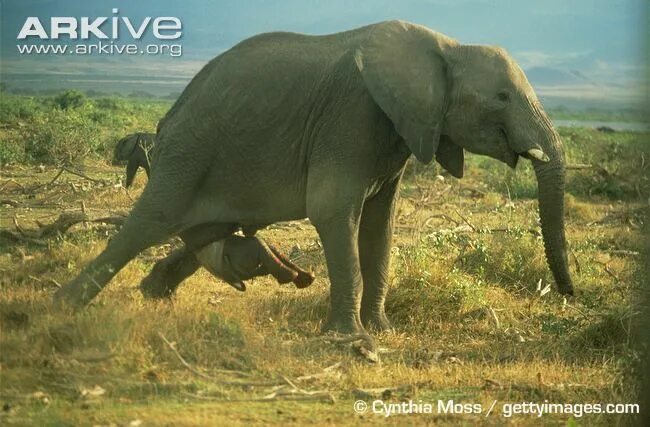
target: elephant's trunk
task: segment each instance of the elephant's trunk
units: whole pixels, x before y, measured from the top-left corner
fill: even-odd
[[[569,271],[567,252],[567,244],[565,234],[564,211],[565,165],[563,149],[559,136],[539,104],[533,104],[534,118],[538,132],[536,141],[548,157],[547,161],[532,159],[534,169],[538,183],[539,212],[543,239],[548,263],[558,287],[559,293],[573,295],[573,287]]]

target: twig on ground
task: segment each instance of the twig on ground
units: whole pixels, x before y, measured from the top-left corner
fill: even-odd
[[[24,230],[20,225],[18,222],[17,218],[14,214],[13,220],[12,218],[13,222],[13,223],[16,229],[19,233],[24,234]]]
[[[322,340],[334,343],[342,344],[356,342],[356,341],[367,340],[369,336],[366,334],[350,334],[352,335],[340,336],[326,336],[318,337],[317,340]]]
[[[594,166],[590,164],[569,164],[565,166],[566,171],[567,170],[577,170],[590,169],[594,168]]]
[[[88,176],[85,174],[79,171],[74,170],[67,167],[63,167],[62,170],[72,174],[83,178],[96,183],[100,183],[104,184],[105,180],[93,178]]]
[[[302,390],[298,387],[297,387],[290,379],[283,375],[280,377],[291,387],[296,390]]]
[[[0,205],[8,205],[12,207],[16,208],[20,206],[20,204],[18,201],[9,199],[4,199],[0,200]]]
[[[567,303],[566,303],[563,305],[567,308],[569,308],[575,311],[581,315],[586,319],[588,319],[590,318],[590,314],[586,313],[583,311],[574,306]]]
[[[39,223],[39,228],[30,230],[23,228],[18,222],[16,217],[12,218],[17,232],[6,230],[0,230],[0,236],[2,236],[18,242],[25,241],[46,247],[47,243],[41,239],[47,238],[59,234],[63,234],[76,224],[84,222],[103,223],[114,225],[122,225],[126,218],[123,216],[112,216],[90,219],[87,214],[80,212],[64,212],[52,223],[44,225]]]
[[[64,172],[65,168],[61,168],[57,173],[52,180],[45,184],[45,186],[53,184],[62,174]]]
[[[291,390],[282,389],[258,399],[251,399],[251,401],[275,401],[280,400],[303,401],[326,401],[330,403],[335,403],[336,400],[332,393],[328,391],[306,391],[298,389],[289,389]]]
[[[174,343],[170,342],[163,334],[159,332],[158,335],[173,352],[184,367],[192,373],[201,378],[223,385],[244,386],[242,387],[255,386],[274,386],[283,384],[282,382],[272,381],[263,381],[257,382],[253,381],[249,382],[237,381],[222,381],[222,380],[203,373],[194,367],[183,358],[176,348]],[[239,371],[231,371],[222,369],[218,372],[238,375],[242,372]]]
[[[224,397],[211,396],[207,395],[200,395],[184,391],[181,391],[180,394],[196,399],[209,401],[224,402],[224,403],[237,402],[238,400],[225,399]]]
[[[641,254],[640,253],[636,251],[626,250],[609,250],[608,252],[613,255],[626,256],[638,256]]]
[[[428,217],[424,222],[424,226],[429,227],[430,227],[430,221],[437,218],[441,218],[451,222],[455,224],[456,226],[460,225],[460,223],[446,214],[438,214]]]
[[[457,210],[455,210],[456,214],[475,232],[479,231],[478,230],[470,221]]]
[[[604,267],[605,272],[607,273],[618,282],[620,282],[620,278],[610,269],[608,264],[602,264]]]
[[[21,235],[21,234],[8,230],[0,229],[0,237],[3,237],[18,243],[22,243],[27,242],[39,246],[45,247],[48,245],[47,242],[40,240]]]
[[[306,394],[295,393],[287,392],[287,391],[277,394],[273,393],[262,398],[234,399],[221,398],[216,396],[207,396],[181,391],[181,394],[196,399],[209,401],[226,403],[241,402],[270,402],[283,400],[298,401],[325,401],[331,403],[335,403],[336,400],[332,393],[326,391],[306,392]]]
[[[117,355],[114,353],[110,352],[108,353],[98,354],[94,355],[80,356],[73,357],[71,358],[79,362],[92,363],[96,363],[104,361],[111,359]]]
[[[48,278],[47,280],[52,283],[52,284],[58,288],[62,288],[62,286],[59,282],[52,278]]]
[[[496,329],[500,329],[500,322],[497,316],[495,311],[492,307],[486,306],[485,309],[488,314],[492,320]]]
[[[30,192],[34,192],[42,188],[50,185],[54,183],[62,174],[65,170],[65,168],[60,168],[58,172],[56,174],[50,181],[46,183],[40,184],[34,186],[29,189]]]
[[[88,217],[82,212],[64,212],[52,223],[44,226],[34,231],[32,237],[43,238],[51,236],[59,233],[63,234],[75,224],[85,221]]]
[[[576,266],[576,271],[579,275],[581,272],[581,265],[578,258],[576,254],[572,248],[569,248],[569,250],[574,259]]]
[[[87,220],[90,222],[98,223],[102,223],[119,226],[123,225],[123,224],[127,217],[120,215],[116,216],[112,216],[97,218],[98,219]]]
[[[159,331],[158,335],[175,355],[184,367],[195,375],[208,380],[216,382],[220,382],[220,380],[218,379],[203,373],[199,371],[186,361],[178,351],[173,343],[172,343]]]
[[[323,371],[319,373],[300,376],[296,378],[296,381],[306,381],[314,379],[318,379],[336,374],[341,366],[341,361],[323,369]]]

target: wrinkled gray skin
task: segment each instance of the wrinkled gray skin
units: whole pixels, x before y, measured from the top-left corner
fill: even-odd
[[[244,281],[256,277],[270,274],[281,284],[294,282],[298,288],[308,287],[314,281],[314,275],[299,268],[275,248],[258,238],[252,237],[257,229],[247,230],[246,237],[233,235],[208,245],[195,252],[196,259],[188,256],[184,267],[188,274],[192,273],[201,265],[214,275],[223,280],[238,290],[245,291],[246,287]],[[149,155],[154,145],[155,134],[147,133],[136,133],[127,136],[120,140],[115,149],[114,162],[128,160],[126,184],[127,188],[131,185],[138,168],[143,167],[149,177],[150,169]],[[158,275],[151,274],[141,282],[141,290],[146,297],[158,298],[171,296],[181,280],[175,280],[169,286],[169,274]],[[188,261],[196,263],[194,268],[190,268]]]
[[[245,291],[246,287],[244,281],[256,277],[270,274],[281,284],[292,282],[299,288],[306,288],[312,284],[315,276],[311,273],[303,270],[294,264],[274,247],[255,237],[244,237],[236,235],[232,235],[226,238],[210,244],[196,251],[193,257],[185,257],[186,262],[196,262],[195,266],[185,265],[181,266],[191,273],[195,271],[199,264],[206,268],[210,273],[226,282],[239,291]],[[154,279],[155,275],[150,275],[142,281],[141,288],[143,294],[148,297],[158,298],[171,296],[176,287],[169,288]]]
[[[153,147],[156,134],[149,133],[135,133],[126,136],[119,141],[115,148],[113,161],[114,163],[128,161],[126,172],[126,188],[130,187],[133,181],[138,168],[142,167],[145,170],[148,177],[150,176],[150,153]]]
[[[325,329],[347,332],[391,328],[383,307],[389,276],[389,259],[395,201],[405,163],[411,154],[425,164],[434,158],[455,177],[463,176],[463,150],[494,157],[514,167],[520,156],[531,159],[538,181],[540,218],[548,263],[561,293],[573,293],[566,255],[563,202],[565,170],[561,141],[521,69],[505,51],[496,47],[464,45],[424,27],[393,20],[333,35],[311,36],[289,33],[262,34],[244,41],[211,61],[198,73],[159,125],[151,179],[125,224],[103,252],[82,271],[78,277],[57,292],[56,299],[77,306],[88,303],[127,262],[143,249],[179,233],[190,250],[227,236],[241,225],[265,224],[308,217],[315,226],[323,243],[331,285],[330,309]]]

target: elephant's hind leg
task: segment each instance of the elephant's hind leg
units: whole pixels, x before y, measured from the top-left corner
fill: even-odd
[[[55,301],[76,306],[83,306],[92,300],[121,268],[144,249],[164,241],[183,230],[182,218],[195,197],[194,192],[189,190],[196,187],[209,168],[209,157],[202,152],[191,152],[175,150],[175,141],[170,141],[167,146],[171,147],[165,156],[164,149],[157,161],[157,165],[145,190],[131,212],[120,232],[111,240],[105,250],[82,271],[77,278],[55,293]],[[182,140],[187,136],[173,130],[160,136],[159,140],[170,139]]]
[[[140,210],[136,207],[126,221],[123,227],[109,243],[102,253],[85,267],[75,279],[57,291],[54,296],[55,303],[77,307],[85,306],[99,293],[118,271],[140,252],[145,249],[170,237],[173,232],[172,227],[167,223],[150,219],[140,214]]]

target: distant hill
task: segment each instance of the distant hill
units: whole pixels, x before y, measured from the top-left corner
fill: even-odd
[[[578,71],[548,67],[538,66],[536,67],[532,67],[526,70],[526,74],[530,82],[535,86],[572,86],[595,85],[595,83]]]

